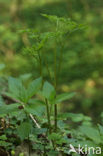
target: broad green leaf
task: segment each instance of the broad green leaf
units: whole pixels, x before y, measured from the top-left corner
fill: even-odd
[[[46,98],[50,100],[53,100],[56,94],[54,87],[49,83],[46,81],[43,86],[43,88],[42,95]]]
[[[101,136],[102,134],[103,136],[103,125],[102,127],[99,123],[98,126]]]
[[[43,128],[37,129],[39,128],[34,128],[33,132],[35,135],[42,134],[47,132],[47,128]]]
[[[45,105],[45,101],[44,103],[43,101],[36,99],[33,98],[29,100],[28,104],[31,105],[29,104],[34,104],[35,106],[38,105]]]
[[[0,116],[3,115],[9,114],[13,112],[19,111],[18,107],[21,105],[17,103],[15,104],[5,105],[0,107]]]
[[[34,103],[36,104],[30,104],[25,106],[25,111],[28,113],[30,113],[39,117],[41,117],[45,112],[45,106],[41,104],[37,103],[39,104]]]
[[[91,121],[91,118],[83,115],[84,114],[77,114],[71,113],[67,113],[69,118],[71,118],[72,121],[75,122],[87,121]]]
[[[59,134],[57,133],[54,133],[50,134],[48,138],[55,141],[59,140],[63,137]]]
[[[27,73],[27,74],[20,75],[20,79],[24,81],[26,81],[31,78],[32,74],[31,73]]]
[[[3,92],[5,95],[6,96],[9,98],[11,97],[12,98],[16,98],[12,93],[8,92]]]
[[[21,139],[22,140],[23,140],[28,137],[31,131],[31,124],[27,122],[24,122],[23,124],[22,122],[20,126],[18,126],[17,131],[18,134]]]
[[[83,134],[88,138],[92,140],[96,143],[98,144],[101,143],[101,139],[99,131],[95,128],[93,127],[81,126],[79,129],[82,134]]]
[[[63,120],[67,120],[68,117],[70,119],[74,122],[82,122],[82,125],[85,125],[90,126],[91,124],[91,118],[82,114],[68,113],[63,113],[58,115],[58,119]]]
[[[22,86],[22,82],[18,79],[17,78],[9,77],[8,81],[9,89],[10,92],[17,96],[19,96],[19,90]]]
[[[28,99],[29,99],[36,94],[41,87],[42,85],[42,78],[41,77],[31,82],[27,90],[27,94],[29,95],[27,95]]]
[[[59,154],[59,152],[57,151],[51,150],[48,152],[48,156],[58,156]]]
[[[10,77],[8,81],[9,89],[10,92],[9,95],[11,94],[11,97],[13,97],[20,100],[25,103],[27,102],[27,95],[28,95],[26,90],[22,83],[23,82],[19,79]]]
[[[23,102],[25,103],[29,102],[28,101],[27,95],[28,95],[27,91],[24,86],[22,86],[19,91],[19,98],[18,99]]]
[[[68,100],[72,98],[74,96],[75,96],[76,93],[72,92],[74,93],[64,93],[57,96],[55,100],[55,103],[60,103],[66,100]]]
[[[55,141],[57,144],[62,145],[64,143],[65,143],[66,140],[65,140],[61,134],[57,133],[53,133],[51,134],[47,137],[51,140]]]
[[[23,86],[22,85],[22,81],[16,78],[10,77],[8,80],[9,90],[15,97],[19,98],[20,96],[20,90],[21,90]]]
[[[0,95],[0,106],[4,106],[5,104],[3,99]]]

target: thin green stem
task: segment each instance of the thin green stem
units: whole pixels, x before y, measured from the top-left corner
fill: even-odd
[[[57,130],[57,104],[54,105],[54,109],[55,121],[55,133]]]
[[[55,90],[57,90],[57,60],[56,51],[54,51],[54,82]],[[57,104],[55,104],[54,107],[54,121],[55,127],[55,131],[57,131]]]
[[[54,51],[54,84],[56,90],[57,88],[57,60],[56,51]]]
[[[42,61],[41,56],[39,51],[38,50],[38,55],[40,67],[40,74],[42,78]]]
[[[28,134],[28,143],[29,145],[28,146],[29,156],[31,155],[31,152],[30,147],[31,149],[30,144],[30,139]]]
[[[48,74],[51,80],[52,80],[52,78],[49,68],[47,61],[45,59],[45,63],[47,70]]]
[[[42,87],[43,85],[43,71],[42,64],[42,60],[39,50],[38,52],[38,56],[40,69],[40,75],[42,78]]]
[[[58,77],[59,77],[61,70],[63,57],[63,46],[61,43],[62,47],[61,50],[59,63],[58,72]],[[56,54],[54,54],[54,58],[55,62],[54,65],[55,63],[55,69],[54,67],[55,71],[54,69],[55,73],[55,88],[57,91],[57,71],[56,66],[57,62],[56,58]],[[57,114],[58,116],[57,112],[58,112],[57,108],[57,104],[55,104],[54,107],[54,111],[55,115],[54,113],[55,117],[55,131],[57,131]],[[56,53],[56,52],[55,51],[55,53]]]
[[[46,98],[45,100],[46,105],[47,113],[48,125],[49,133],[51,133],[51,127],[50,114],[48,101]]]
[[[64,47],[62,43],[61,45],[61,49],[59,62],[58,73],[58,78],[60,75],[62,66],[63,56],[63,49]]]

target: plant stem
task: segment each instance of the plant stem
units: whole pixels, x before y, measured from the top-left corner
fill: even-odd
[[[54,53],[54,64],[55,68],[54,66],[55,76],[55,88],[57,91],[57,66],[56,68],[57,63],[56,54],[56,50]],[[63,45],[61,42],[61,50],[59,63],[58,72],[58,78],[60,75],[62,65],[63,55]],[[55,131],[57,131],[57,112],[58,112],[57,108],[57,104],[56,103],[54,107],[55,119]]]
[[[42,78],[42,87],[43,85],[43,72],[42,63],[42,59],[40,53],[40,51],[38,51],[38,56],[40,69],[40,75]]]
[[[48,100],[46,98],[45,100],[47,112],[48,124],[49,133],[51,133],[51,128],[50,115],[49,109]]]
[[[52,78],[49,68],[48,64],[45,58],[45,65],[47,69],[48,74],[51,80],[52,80]]]
[[[57,62],[56,49],[54,52],[54,84],[56,90],[57,88]]]
[[[64,47],[62,43],[61,44],[61,49],[59,62],[58,73],[58,78],[60,75],[62,66],[63,56],[63,49]]]
[[[28,152],[29,156],[31,155],[30,147],[30,139],[28,134],[28,142],[29,144],[28,146],[29,150],[28,148],[29,152],[28,150],[29,154]]]
[[[57,90],[57,67],[56,66],[57,64],[56,51],[54,51],[54,82],[55,90]],[[57,104],[55,104],[54,107],[54,119],[55,127],[55,131],[57,131]]]
[[[42,61],[39,50],[38,53],[38,55],[40,67],[40,74],[42,78]]]
[[[55,114],[54,113],[55,117],[55,133],[57,130],[57,104],[55,104],[54,108],[54,112]]]

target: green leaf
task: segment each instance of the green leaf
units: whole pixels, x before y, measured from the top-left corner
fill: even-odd
[[[51,134],[47,137],[51,140],[55,141],[57,144],[61,145],[66,142],[65,141],[65,140],[61,134],[57,133],[53,133]]]
[[[11,77],[8,79],[9,91],[14,95],[16,96],[14,97],[19,97],[20,95],[20,90],[22,87],[22,82],[18,79]]]
[[[57,21],[59,18],[57,16],[53,15],[41,14],[43,17],[47,18],[52,21],[54,22],[58,22]]]
[[[74,96],[75,96],[76,93],[72,92],[74,93],[65,93],[61,94],[56,97],[55,103],[60,103],[66,100],[68,100],[72,98]]]
[[[37,105],[45,105],[45,102],[42,101],[37,99],[31,98],[33,99],[30,99],[28,103],[30,104],[28,105],[32,104]]]
[[[30,113],[39,117],[40,117],[44,114],[45,110],[45,106],[43,105],[41,104],[43,103],[39,104],[41,103],[36,103],[32,104],[29,104],[25,106],[25,111],[28,113]]]
[[[5,141],[1,141],[0,139],[0,146],[7,148],[8,146],[12,146],[12,143],[7,142]]]
[[[21,80],[19,79],[10,77],[8,82],[9,88],[10,93],[8,94],[9,93],[5,93],[12,97],[18,99],[23,102],[26,103],[27,103],[28,100],[27,97],[28,94],[27,91],[23,85]]]
[[[50,100],[53,100],[56,94],[54,87],[48,82],[46,81],[43,86],[43,88],[42,95],[46,98]]]
[[[7,139],[6,135],[1,135],[0,138],[0,140],[7,140]]]
[[[9,89],[10,93],[12,93],[12,97],[13,97],[22,101],[25,102],[27,101],[27,95],[25,87],[23,85],[21,80],[16,78],[10,77],[8,81]]]
[[[0,116],[3,115],[9,114],[13,112],[19,111],[18,107],[21,105],[17,103],[15,104],[5,105],[0,107]]]
[[[62,120],[66,120],[68,118],[72,120],[74,122],[81,122],[82,120],[82,125],[85,121],[86,122],[90,123],[91,119],[91,118],[82,114],[68,113],[63,113],[58,115],[58,119]]]
[[[5,104],[3,99],[0,95],[0,106],[4,106]]]
[[[57,141],[61,139],[63,137],[59,134],[57,133],[53,133],[51,134],[50,134],[48,138],[54,141]]]
[[[77,122],[86,121],[90,121],[92,119],[88,117],[83,115],[84,114],[77,114],[71,113],[67,113],[69,118],[71,118],[73,122]]]
[[[101,136],[102,134],[103,136],[103,125],[102,127],[99,123],[98,126]]]
[[[19,98],[18,99],[23,102],[25,103],[29,102],[28,101],[27,95],[28,95],[27,91],[24,86],[22,86],[19,91]]]
[[[98,144],[101,143],[101,139],[99,131],[95,128],[93,127],[81,126],[79,129],[81,133],[85,135],[87,137],[92,140],[96,143]]]
[[[23,81],[26,81],[32,77],[32,74],[31,73],[27,73],[27,74],[20,75],[20,79]]]
[[[31,124],[27,122],[24,122],[23,124],[22,122],[20,126],[18,126],[17,131],[18,134],[21,139],[22,140],[23,140],[28,137],[31,131]]]
[[[27,95],[28,99],[29,99],[36,94],[41,87],[42,85],[42,78],[41,77],[31,82],[27,90],[27,94],[29,95]]]
[[[48,152],[48,156],[58,156],[59,154],[59,152],[57,151],[51,150]]]

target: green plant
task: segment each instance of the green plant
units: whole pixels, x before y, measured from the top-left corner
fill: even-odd
[[[67,18],[60,17],[43,14],[41,15],[47,18],[52,22],[53,22],[54,26],[55,26],[55,30],[52,32],[46,32],[42,33],[28,30],[27,31],[29,34],[30,38],[34,39],[35,43],[32,46],[25,49],[28,52],[26,53],[30,53],[36,59],[38,64],[39,64],[39,69],[41,77],[44,78],[43,71],[43,65],[45,65],[45,67],[48,73],[50,80],[51,78],[51,83],[52,83],[55,89],[56,92],[58,88],[59,79],[62,68],[63,58],[63,49],[65,46],[65,38],[66,38],[73,32],[79,29],[83,29],[84,26],[75,22],[71,21],[71,19]],[[51,47],[53,48],[53,44],[56,45],[55,49],[52,49],[53,51],[53,64],[54,64],[53,69],[53,73],[51,76],[51,72],[48,65],[48,61],[46,60],[45,55],[47,55],[48,55],[47,53],[45,54],[45,51],[43,51],[43,48],[50,43],[52,43]],[[57,104],[54,104],[54,112],[55,128],[55,132],[57,129]],[[58,47],[59,45],[60,50],[59,55],[59,59],[57,59],[57,55],[56,47]],[[46,98],[45,97],[46,103],[48,103],[48,99]]]
[[[9,117],[9,126],[6,128],[3,127],[5,133],[5,137],[1,137],[1,142],[5,141],[5,143],[13,142],[17,141],[20,145],[24,140],[27,141],[29,150],[28,155],[30,156],[33,149],[38,155],[48,156],[57,155],[74,155],[74,153],[69,153],[71,143],[77,150],[79,143],[83,146],[86,144],[89,146],[95,146],[99,144],[100,148],[103,143],[102,141],[103,133],[103,127],[100,125],[97,127],[92,124],[91,118],[82,114],[64,113],[66,114],[58,113],[58,105],[64,101],[72,98],[76,93],[66,93],[58,94],[59,77],[62,69],[63,57],[63,49],[65,46],[64,39],[68,37],[71,33],[79,29],[83,29],[83,26],[72,21],[70,19],[53,16],[46,15],[42,15],[52,21],[55,26],[55,31],[51,32],[45,32],[41,33],[37,31],[31,30],[26,31],[35,43],[29,47],[25,48],[24,51],[29,52],[36,60],[39,66],[40,78],[38,78],[27,85],[24,84],[22,79],[18,78],[9,77],[8,82],[8,91],[2,93],[2,96],[8,98],[13,102],[7,105],[3,102],[0,106],[0,117],[5,118],[7,123]],[[53,71],[52,73],[48,65],[48,61],[46,60],[44,48],[47,48],[48,43],[49,45],[50,43],[53,51]],[[49,82],[45,80],[44,70],[46,67],[49,77]],[[56,49],[53,48],[53,44],[56,44],[56,47],[60,47],[60,52],[58,56]],[[75,130],[70,123],[70,121],[77,124],[77,128]],[[11,145],[8,150],[13,150],[16,146]],[[77,156],[83,154],[77,152]],[[11,136],[15,134],[15,139]],[[7,136],[11,137],[8,141]],[[19,154],[23,156],[23,153]]]
[[[77,25],[74,21],[73,23],[70,19],[62,18],[60,18],[56,16],[52,16],[46,15],[42,15],[50,20],[56,24],[56,28],[54,32],[37,33],[29,31],[29,34],[31,38],[35,39],[35,44],[30,48],[26,48],[26,51],[28,51],[34,56],[37,61],[39,65],[40,75],[42,77],[35,80],[26,88],[23,85],[22,81],[18,80],[20,79],[9,78],[9,92],[5,94],[4,92],[5,96],[11,97],[17,103],[6,106],[6,105],[1,107],[2,112],[1,116],[5,114],[9,114],[13,112],[15,117],[15,112],[18,112],[20,108],[26,119],[26,120],[17,127],[17,133],[21,139],[22,140],[26,139],[27,137],[29,141],[30,140],[30,136],[29,136],[32,129],[30,118],[32,119],[32,120],[39,129],[41,128],[41,125],[37,123],[37,122],[33,115],[35,115],[38,119],[38,112],[35,108],[35,104],[30,104],[30,100],[33,96],[39,92],[40,97],[41,96],[42,100],[34,100],[33,103],[37,103],[39,105],[43,105],[38,108],[41,109],[45,109],[47,116],[44,121],[48,120],[47,121],[45,129],[46,133],[44,137],[47,142],[47,139],[50,143],[50,146],[48,146],[49,149],[50,147],[56,151],[57,145],[58,144],[62,145],[61,144],[65,142],[64,139],[61,139],[61,132],[58,133],[58,120],[57,105],[63,101],[69,99],[74,96],[74,93],[68,93],[57,95],[57,91],[59,78],[59,75],[61,71],[63,56],[63,49],[64,45],[62,42],[63,38],[72,32],[78,29],[82,28],[81,25]],[[44,55],[42,51],[46,44],[52,41],[55,43],[61,45],[61,50],[59,60],[58,62],[57,57],[57,53],[55,49],[54,52],[54,65],[53,69],[54,73],[55,74],[51,75],[48,65],[47,60],[42,56]],[[44,80],[43,71],[43,62],[45,62],[46,68],[51,80],[52,85],[48,82]],[[44,148],[46,148],[47,148],[46,144],[42,137],[41,138],[42,142],[43,140]],[[41,123],[44,122],[40,116]],[[46,149],[44,151],[44,155],[46,155]],[[41,87],[42,89],[43,90],[39,91]],[[36,109],[39,107],[37,105]]]

